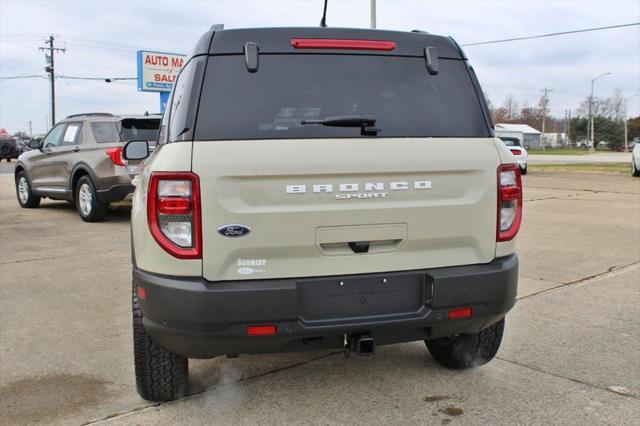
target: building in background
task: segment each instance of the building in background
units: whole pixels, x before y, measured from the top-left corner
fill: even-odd
[[[540,140],[541,132],[530,126],[525,124],[512,124],[500,123],[495,125],[495,132],[497,137],[508,137],[517,138],[520,142],[521,145],[527,149],[532,148],[541,148]]]
[[[541,135],[541,140],[543,144],[544,142],[545,147],[550,147],[554,148],[563,147],[568,147],[568,138],[566,133],[545,133]]]

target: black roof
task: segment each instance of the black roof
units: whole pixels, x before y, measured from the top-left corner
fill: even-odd
[[[411,56],[424,56],[424,48],[429,47],[435,47],[438,53],[438,57],[444,59],[466,59],[461,49],[452,38],[430,34],[423,32],[407,32],[365,29],[305,27],[292,28],[262,28],[219,30],[211,30],[203,35],[194,49],[192,56],[207,54],[242,54],[246,42],[254,42],[258,45],[260,53],[325,53],[336,54],[336,49],[296,49],[291,46],[291,38],[350,39],[392,41],[396,43],[396,48],[391,51],[376,51],[376,55]],[[371,54],[371,51],[361,50],[342,50],[341,53],[356,54]]]

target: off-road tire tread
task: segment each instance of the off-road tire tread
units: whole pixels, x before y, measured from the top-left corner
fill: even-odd
[[[146,333],[142,321],[143,315],[137,299],[134,285],[132,306],[133,316],[133,330],[134,360],[137,391],[143,399],[154,402],[162,402],[174,400],[186,395],[188,384],[188,358],[172,353],[157,343]]]
[[[16,192],[16,196],[18,200],[19,205],[24,208],[36,208],[40,205],[41,197],[35,196],[32,191],[30,182],[24,171],[20,171],[17,175],[15,180]],[[18,181],[23,175],[29,183],[29,197],[26,203],[22,203],[19,196],[18,191]]]
[[[98,199],[97,191],[94,184],[89,176],[83,176],[78,181],[74,189],[74,200],[79,216],[86,222],[98,222],[103,220],[107,212],[107,205]],[[92,203],[93,203],[90,214],[87,216],[82,215],[79,204],[79,194],[78,196],[79,189],[83,182],[87,182],[92,190]]]
[[[456,336],[447,344],[442,343],[446,339],[438,339],[425,341],[427,347],[432,356],[441,364],[450,369],[465,369],[480,366],[486,364],[494,358],[500,346],[504,330],[505,318],[475,334],[465,334]]]

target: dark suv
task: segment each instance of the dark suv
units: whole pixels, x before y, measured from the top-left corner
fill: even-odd
[[[18,157],[22,151],[22,148],[19,143],[15,139],[9,138],[0,139],[0,161],[5,158],[9,163],[12,158],[18,158]]]
[[[132,139],[156,140],[161,118],[152,115],[124,116],[117,116],[107,113],[88,113],[69,116],[54,126],[42,140],[30,142],[32,150],[23,153],[18,159],[15,170],[16,193],[19,204],[25,208],[36,208],[42,198],[74,202],[82,219],[88,222],[99,221],[105,216],[108,204],[129,200],[134,189],[122,158],[122,145]]]

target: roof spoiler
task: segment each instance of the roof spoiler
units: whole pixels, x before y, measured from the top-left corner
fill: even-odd
[[[93,112],[91,113],[81,113],[69,115],[65,118],[81,117],[82,116],[98,116],[113,117],[114,115],[110,113],[100,112]]]

